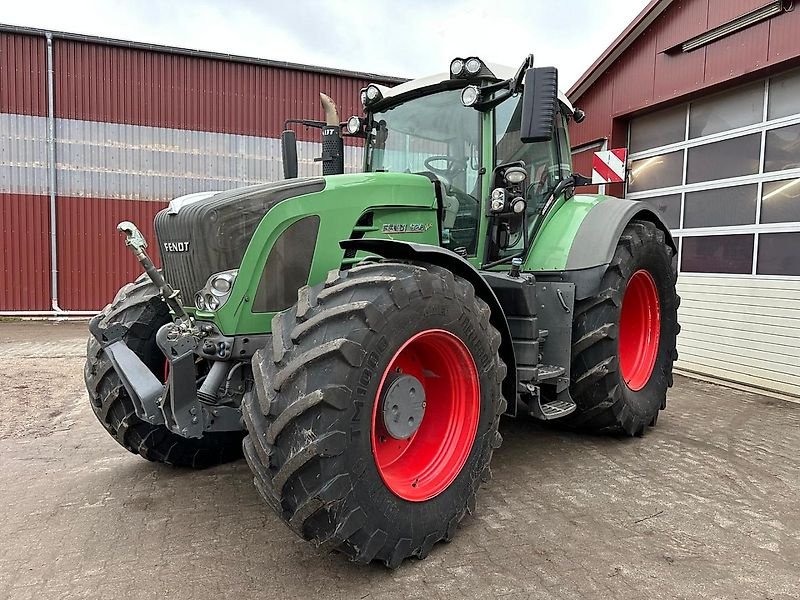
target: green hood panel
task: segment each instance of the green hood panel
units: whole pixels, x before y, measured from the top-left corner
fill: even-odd
[[[253,312],[253,304],[269,253],[282,233],[294,223],[307,216],[316,215],[320,220],[318,233],[315,244],[308,284],[312,285],[323,281],[329,271],[361,259],[362,255],[345,257],[345,251],[340,248],[339,241],[353,237],[374,237],[403,240],[436,245],[440,244],[435,193],[431,181],[424,176],[401,173],[360,173],[325,176],[324,190],[287,199],[270,208],[257,227],[243,256],[237,277],[228,300],[216,313],[197,312],[199,318],[213,319],[225,334],[261,333],[271,331],[271,319],[275,312],[261,313]]]

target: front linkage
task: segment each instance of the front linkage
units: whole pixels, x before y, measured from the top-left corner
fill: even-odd
[[[101,325],[104,314],[97,315],[89,322],[89,330],[109,358],[133,404],[136,416],[152,425],[163,425],[174,433],[187,438],[201,438],[206,432],[241,431],[241,414],[238,404],[244,389],[244,377],[232,377],[250,358],[258,345],[266,342],[266,336],[250,336],[246,343],[236,338],[225,336],[211,323],[198,324],[182,307],[179,291],[171,287],[146,253],[147,242],[134,223],[124,221],[116,229],[126,234],[126,245],[136,257],[174,315],[174,321],[161,326],[156,335],[156,343],[165,357],[165,377],[163,383],[125,342],[127,327],[121,324]],[[198,358],[208,360],[210,367],[201,379],[198,369]]]

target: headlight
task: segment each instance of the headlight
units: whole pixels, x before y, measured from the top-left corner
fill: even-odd
[[[197,309],[203,311],[208,310],[203,296],[199,291],[195,296],[195,305]]]
[[[470,107],[474,105],[478,100],[480,96],[480,92],[479,87],[472,85],[466,87],[462,90],[461,97],[462,104],[466,107]]]
[[[360,131],[362,127],[362,122],[360,117],[356,116],[351,116],[348,120],[346,126],[346,130],[349,134],[354,135]]]
[[[520,167],[510,167],[505,171],[504,178],[508,184],[517,185],[523,183],[527,177],[527,173],[524,168]]]
[[[465,66],[466,70],[469,74],[474,75],[480,71],[482,64],[478,58],[473,57],[466,60]]]
[[[464,69],[464,62],[461,58],[456,58],[451,62],[450,67],[450,71],[451,75],[456,77],[461,75]]]
[[[221,274],[213,276],[210,281],[210,288],[212,293],[219,296],[227,295],[231,288],[234,277],[234,274],[230,273],[221,273]]]
[[[209,278],[205,286],[195,296],[195,305],[199,310],[208,311],[216,311],[227,301],[234,284],[238,270],[231,270],[213,274]]]
[[[380,99],[381,95],[382,95],[378,87],[374,84],[370,84],[366,89],[366,100],[369,102],[374,102]]]
[[[496,188],[491,192],[490,205],[491,211],[496,213],[503,212],[506,207],[506,190],[502,188]]]

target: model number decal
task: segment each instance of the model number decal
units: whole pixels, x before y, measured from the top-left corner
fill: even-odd
[[[396,224],[391,223],[382,225],[382,233],[389,234],[404,234],[423,233],[429,230],[433,225],[429,223],[425,224],[420,223],[402,224],[404,223]]]

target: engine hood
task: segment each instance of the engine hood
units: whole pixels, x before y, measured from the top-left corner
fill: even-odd
[[[173,200],[169,207],[157,213],[154,223],[165,278],[177,289],[181,290],[184,304],[192,304],[193,295],[203,287],[212,273],[238,268],[248,244],[259,223],[266,213],[278,203],[291,198],[321,191],[325,188],[325,179],[318,177],[287,180],[245,187],[223,192],[205,192],[186,196]]]

